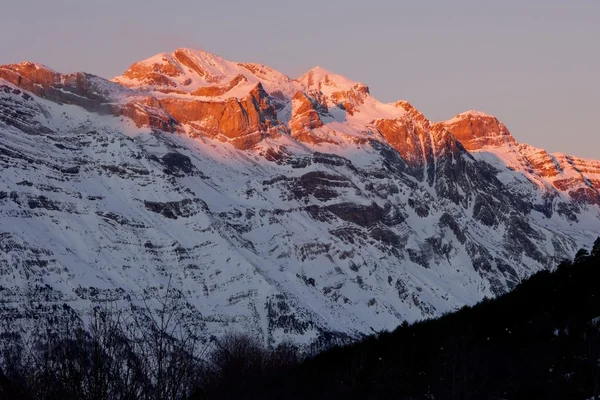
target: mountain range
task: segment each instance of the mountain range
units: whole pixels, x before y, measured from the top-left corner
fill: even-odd
[[[296,80],[261,64],[231,62],[201,50],[180,49],[135,63],[122,75],[109,80],[86,73],[62,74],[32,62],[0,66],[0,315],[14,326],[25,329],[41,315],[79,314],[106,300],[123,307],[156,306],[156,299],[168,290],[183,299],[181,311],[198,322],[205,337],[233,330],[250,331],[271,345],[286,339],[303,344],[330,336],[351,338],[394,328],[402,323],[441,315],[481,299],[506,293],[529,275],[572,257],[577,249],[594,241],[600,229],[600,163],[519,143],[496,117],[470,110],[446,121],[432,122],[408,102],[382,103],[370,95],[369,87],[316,66]]]

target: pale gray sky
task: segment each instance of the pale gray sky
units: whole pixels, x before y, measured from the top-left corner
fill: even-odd
[[[447,119],[462,111],[476,109],[495,115],[507,125],[517,140],[553,151],[600,159],[600,76],[600,1],[596,0],[439,0],[435,1],[365,0],[251,0],[161,0],[2,0],[0,29],[0,64],[29,60],[45,64],[61,72],[86,71],[108,78],[120,74],[132,63],[158,53],[184,47],[203,49],[234,61],[261,62],[294,77],[317,65],[369,85],[374,96],[383,101],[408,100],[432,120]]]

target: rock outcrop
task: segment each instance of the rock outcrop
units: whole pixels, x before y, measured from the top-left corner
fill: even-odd
[[[174,97],[169,97],[161,99],[161,106],[180,123],[187,124],[200,134],[210,137],[217,137],[221,135],[229,139],[235,139],[238,148],[245,149],[252,147],[251,143],[256,144],[255,139],[248,142],[240,139],[252,134],[274,132],[279,124],[276,112],[260,82],[248,94],[245,98],[240,99],[232,98],[228,100],[215,102]]]
[[[0,78],[34,94],[40,97],[54,102],[75,105],[91,112],[116,116],[124,116],[133,120],[138,127],[148,126],[152,128],[170,132],[178,131],[178,123],[162,109],[160,102],[154,97],[128,97],[131,93],[119,85],[93,75],[84,73],[60,74],[40,64],[25,62],[24,63],[0,66]]]
[[[346,78],[323,69],[324,68],[316,67],[297,80],[309,91],[318,91],[323,93],[329,107],[339,107],[351,115],[354,115],[360,105],[364,104],[365,100],[370,93],[368,86],[358,82],[354,82]]]
[[[480,112],[470,111],[459,115],[448,121],[443,122],[444,127],[458,139],[467,150],[471,151],[475,151],[488,146],[496,147],[508,144],[513,144],[516,142],[506,127],[496,118]]]
[[[326,141],[327,140],[314,134],[313,130],[324,126],[322,118],[328,115],[327,107],[317,99],[312,98],[305,93],[298,91],[292,99],[292,105],[291,118],[289,123],[289,127],[291,135],[298,140],[314,144]]]

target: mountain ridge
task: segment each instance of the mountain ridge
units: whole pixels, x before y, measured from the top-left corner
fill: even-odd
[[[203,322],[206,336],[232,328],[252,331],[271,344],[287,338],[306,343],[328,335],[355,336],[438,315],[511,289],[524,277],[566,258],[596,237],[600,226],[600,162],[550,153],[517,142],[500,120],[481,112],[467,111],[448,121],[432,122],[408,102],[382,103],[371,96],[367,86],[317,68],[294,80],[262,64],[233,63],[207,53],[181,49],[132,64],[119,83],[83,73],[61,74],[33,63],[0,66],[0,180],[0,274],[6,283],[0,289],[0,297],[6,299],[3,315],[21,315],[14,320],[27,327],[28,299],[36,299],[49,314],[56,303],[78,310],[109,298],[129,307],[172,283],[187,302],[187,311]]]

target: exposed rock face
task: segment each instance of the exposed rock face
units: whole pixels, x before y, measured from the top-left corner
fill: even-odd
[[[389,144],[398,152],[416,177],[421,180],[425,178],[428,173],[426,169],[428,165],[433,165],[434,161],[433,147],[432,138],[426,126],[409,117],[403,117],[396,119],[384,119],[375,121],[375,126]]]
[[[191,217],[197,214],[202,209],[206,210],[206,206],[198,199],[184,199],[180,201],[160,202],[144,201],[144,205],[146,209],[152,212],[160,214],[167,218],[174,219]]]
[[[150,87],[159,87],[161,86],[174,87],[178,86],[178,82],[174,78],[186,76],[186,69],[193,71],[198,76],[203,80],[211,84],[219,84],[223,82],[223,76],[216,74],[212,74],[199,63],[194,61],[193,56],[190,52],[185,49],[178,49],[174,53],[169,55],[165,54],[154,57],[152,62],[143,61],[135,63],[124,73],[122,77],[131,80],[136,81],[136,83],[130,83],[123,79],[119,80],[124,84],[129,86],[136,87],[141,83]]]
[[[183,300],[182,309],[202,325],[202,335],[219,334],[232,328],[253,332],[273,344],[285,338],[304,343],[323,338],[356,336],[395,327],[400,322],[434,316],[509,290],[526,276],[572,255],[578,247],[592,242],[600,228],[600,162],[540,150],[517,142],[502,123],[482,113],[468,112],[446,122],[433,123],[406,101],[383,105],[371,96],[366,86],[317,67],[295,81],[261,64],[234,63],[204,52],[180,49],[135,64],[122,76],[109,81],[84,73],[64,75],[32,63],[0,66],[0,317],[24,327],[41,315],[55,316],[57,304],[66,304],[76,315],[94,302],[110,300],[126,306],[161,292],[168,282]]]
[[[546,153],[546,157],[539,159],[532,158],[528,159],[531,163],[537,175],[544,178],[553,178],[552,185],[559,190],[568,192],[571,198],[580,202],[600,205],[600,194],[598,190],[600,187],[600,162],[592,160],[585,160],[563,154],[550,155]]]
[[[341,108],[349,114],[354,115],[360,105],[364,104],[365,100],[370,93],[367,85],[351,81],[339,75],[334,74],[319,67],[316,67],[297,80],[309,91],[318,91],[323,93],[328,105]]]
[[[183,131],[182,125],[187,124],[196,129],[197,134],[212,137],[222,135],[230,139],[235,139],[235,145],[242,149],[247,149],[259,142],[266,135],[278,134],[278,129],[272,129],[279,125],[275,108],[270,104],[270,100],[261,83],[257,83],[243,98],[231,98],[226,100],[214,101],[169,97],[158,98],[145,95],[134,95],[115,84],[92,75],[80,73],[68,75],[62,75],[40,65],[28,63],[0,67],[0,78],[46,99],[57,102],[78,105],[89,111],[117,116],[124,116],[133,120],[138,127],[149,127],[167,132]],[[225,86],[200,87],[193,94],[202,97],[212,97],[222,95],[241,83],[249,81],[242,75],[238,75]],[[149,79],[147,67],[134,65],[125,75],[132,77],[144,77],[145,84],[153,80],[152,73]],[[153,66],[162,73],[177,76],[175,67]],[[130,94],[125,101],[119,101],[119,95]]]
[[[53,71],[45,66],[27,62],[22,63],[0,66],[0,78],[36,95],[49,100],[61,103],[74,104],[82,107],[89,111],[101,113],[110,113],[108,88],[102,88],[102,80],[91,75],[82,73],[63,75]]]
[[[199,93],[203,93],[205,87],[224,87],[242,75],[248,83],[246,92],[258,83],[262,84],[268,93],[280,92],[285,96],[290,97],[301,87],[296,84],[288,77],[264,65],[247,63],[237,63],[225,60],[218,56],[202,51],[181,48],[172,53],[163,53],[142,61],[135,63],[121,76],[114,78],[114,81],[133,89],[163,91],[169,93],[192,93],[201,88]],[[210,92],[216,90],[207,89]]]
[[[351,115],[352,115],[356,112],[358,107],[363,104],[366,97],[370,93],[368,88],[366,85],[358,84],[346,91],[334,92],[329,96],[330,101],[334,103]]]
[[[501,156],[508,154],[514,155],[509,159],[503,160],[510,169],[525,172],[537,185],[550,186],[567,193],[574,200],[585,203],[600,204],[599,188],[597,175],[600,171],[600,163],[592,160],[584,160],[562,154],[551,155],[542,149],[537,149],[525,144],[519,144],[511,135],[507,128],[494,117],[478,112],[471,111],[459,115],[453,119],[445,122],[436,124],[433,129],[440,131],[445,129],[458,139],[465,148],[474,154],[489,152],[494,153],[496,149],[501,150],[497,153]]]
[[[101,114],[110,114],[116,116],[124,116],[133,120],[138,127],[147,126],[165,131],[173,132],[177,130],[178,123],[169,115],[163,111],[160,104],[154,97],[145,97],[119,103],[117,98],[127,92],[121,86],[90,74],[82,73],[63,75],[53,71],[48,68],[38,64],[23,62],[25,63],[0,66],[0,78],[34,94],[40,97],[54,102],[77,105],[89,111]]]
[[[24,62],[20,64],[3,65],[0,69],[0,75],[2,79],[31,92],[37,95],[41,95],[44,86],[58,85],[60,82],[60,74],[42,65],[29,62]]]
[[[238,85],[243,82],[248,82],[248,79],[243,75],[238,75],[225,85],[200,87],[191,93],[196,96],[201,96],[214,97],[221,96],[228,92],[232,89]]]
[[[114,116],[124,116],[129,118],[134,121],[137,127],[148,127],[162,131],[173,132],[183,132],[179,122],[163,109],[159,101],[149,96],[148,98],[132,101],[122,105],[115,106],[111,106],[110,110]]]
[[[179,122],[193,126],[197,131],[212,137],[223,135],[230,139],[239,139],[245,136],[259,132],[267,132],[278,125],[276,111],[269,101],[268,96],[260,83],[255,88],[251,90],[247,97],[240,99],[232,99],[220,102],[214,102],[173,98],[164,98],[161,102],[162,107]],[[242,149],[247,149],[248,144],[240,144]]]
[[[494,117],[478,112],[467,112],[457,116],[454,119],[444,122],[444,128],[450,131],[463,145],[468,151],[475,151],[487,146],[501,146],[507,144],[514,144],[515,141],[506,127]]]
[[[321,116],[328,114],[327,107],[304,93],[299,91],[292,99],[292,116],[289,124],[289,128],[292,136],[304,142],[315,143],[321,142],[323,140],[311,134],[311,130],[324,126]]]
[[[180,76],[182,73],[182,69],[178,66],[166,59],[167,62],[163,64],[158,64],[148,65],[144,63],[135,63],[122,75],[126,78],[140,80],[149,85],[156,86],[175,86],[176,84],[170,78]]]
[[[215,74],[211,74],[208,70],[204,68],[198,63],[193,60],[190,53],[184,49],[179,49],[174,52],[174,56],[176,60],[184,66],[194,71],[199,76],[206,81],[212,83],[220,83],[224,80],[222,77]]]

